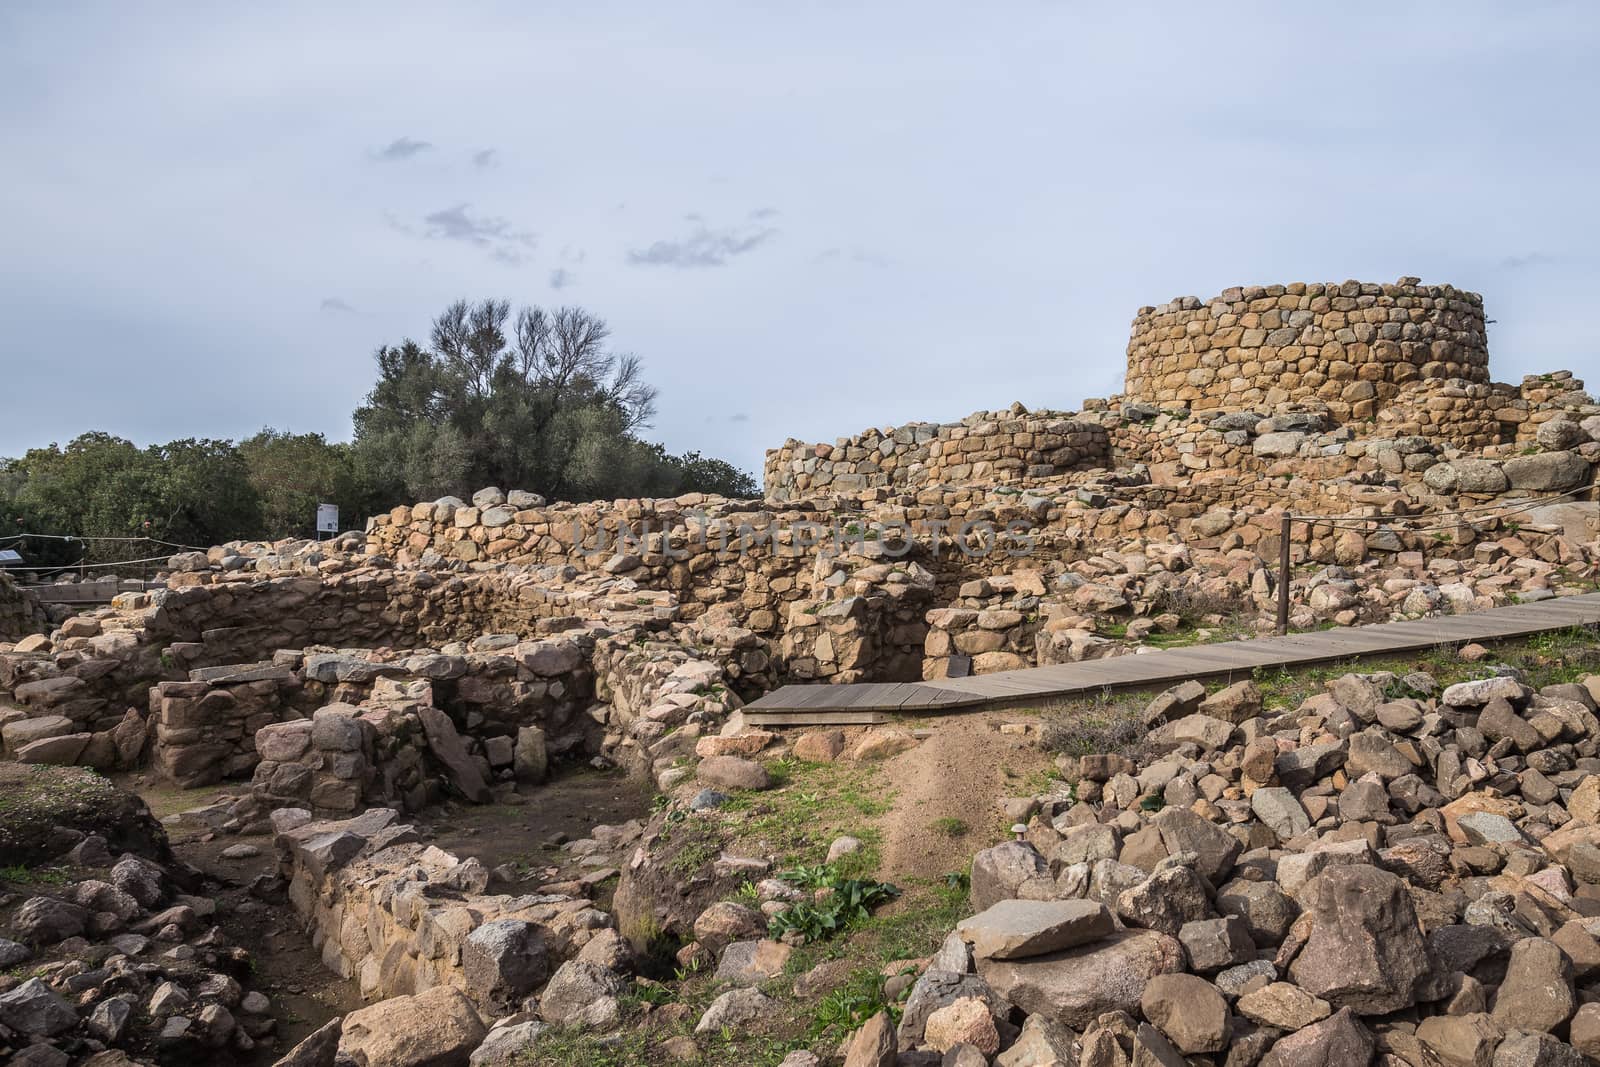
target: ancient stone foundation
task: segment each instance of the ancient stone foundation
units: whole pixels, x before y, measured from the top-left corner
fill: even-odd
[[[14,640],[42,630],[46,623],[46,615],[42,608],[6,574],[0,571],[0,640]]]
[[[1186,296],[1156,307],[1141,308],[1134,320],[1127,352],[1126,396],[1129,401],[1203,409],[1273,408],[1291,401],[1321,400],[1344,417],[1370,418],[1407,383],[1422,379],[1461,379],[1471,382],[1488,382],[1488,358],[1482,297],[1447,286],[1422,286],[1412,277],[1391,285],[1354,282],[1234,287],[1207,301]]]

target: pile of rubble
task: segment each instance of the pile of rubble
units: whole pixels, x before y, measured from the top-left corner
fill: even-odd
[[[1144,713],[1149,739],[1139,762],[1114,752],[1064,760],[1075,783],[1068,792],[1011,803],[1019,838],[977,854],[970,874],[973,916],[962,922],[912,988],[897,1033],[881,1018],[855,1036],[846,1064],[917,1063],[1012,1066],[1210,1063],[1283,1067],[1302,1064],[1577,1065],[1600,1057],[1600,677],[1532,690],[1510,672],[1443,688],[1420,673],[1345,675],[1292,711],[1266,711],[1259,690],[1246,681],[1212,694],[1193,682],[1163,693]]]
[[[164,835],[143,804],[86,773],[69,769],[25,768],[4,776],[9,830],[25,830],[5,843],[5,860],[22,865],[48,864],[60,877],[33,884],[23,893],[0,895],[0,1058],[19,1067],[63,1067],[73,1061],[108,1067],[159,1058],[163,1062],[233,1062],[272,1042],[277,1025],[268,996],[252,989],[255,963],[227,932],[234,918],[266,906],[242,893],[226,894],[170,855]],[[34,804],[38,794],[66,823],[39,822],[40,834],[27,832],[28,818],[14,809]]]

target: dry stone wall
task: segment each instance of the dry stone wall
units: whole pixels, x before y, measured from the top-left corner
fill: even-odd
[[[47,617],[43,609],[18,585],[5,572],[0,572],[0,640],[15,640],[40,631],[46,626]]]
[[[511,765],[514,742],[525,728],[538,727],[545,751],[563,754],[590,746],[595,723],[584,714],[595,696],[590,660],[595,639],[581,630],[570,635],[524,641],[511,634],[484,635],[458,655],[422,650],[387,655],[368,651],[279,651],[270,662],[193,670],[188,681],[163,681],[152,688],[149,700],[154,766],[164,777],[187,788],[251,774],[263,757],[258,748],[262,730],[275,723],[308,722],[320,708],[402,700],[442,709],[458,722],[462,731],[491,754],[490,765],[496,769]],[[390,786],[380,795],[391,798],[403,792]]]
[[[1234,287],[1207,301],[1187,296],[1159,306],[1141,308],[1134,319],[1127,355],[1126,398],[1137,402],[1205,409],[1271,408],[1294,400],[1321,400],[1343,418],[1370,418],[1407,383],[1421,379],[1462,379],[1469,382],[1488,382],[1488,357],[1482,296],[1445,286],[1422,286],[1417,278],[1403,278],[1394,285],[1347,282]]]
[[[917,423],[883,430],[873,428],[830,445],[790,441],[766,454],[764,481],[768,500],[787,501],[815,494],[849,494],[877,488],[906,488],[942,484],[1002,484],[1109,466],[1109,441],[1104,427],[1057,412],[1027,412],[1018,405],[1008,412],[979,412],[956,424]]]
[[[436,847],[421,845],[414,828],[400,823],[392,809],[372,809],[355,818],[336,822],[310,821],[282,830],[276,839],[281,871],[288,880],[288,899],[307,924],[326,967],[357,982],[362,996],[373,999],[409,995],[445,985],[460,989],[485,1011],[501,1014],[542,984],[559,966],[616,924],[587,898],[549,894],[516,896],[487,893],[490,873],[475,858],[463,860]],[[496,966],[495,936],[516,941],[519,967]]]

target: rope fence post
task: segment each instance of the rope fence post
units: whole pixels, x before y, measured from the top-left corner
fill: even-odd
[[[1290,567],[1291,563],[1290,544],[1292,516],[1286,509],[1281,519],[1279,563],[1277,593],[1277,608],[1276,633],[1280,636],[1286,635],[1288,630],[1290,603]]]

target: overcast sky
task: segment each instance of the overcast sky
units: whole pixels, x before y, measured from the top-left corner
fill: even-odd
[[[102,428],[146,443],[186,436],[244,436],[265,425],[348,438],[350,413],[372,383],[377,345],[426,335],[430,318],[455,297],[583,305],[610,320],[617,348],[641,354],[662,398],[653,434],[675,451],[699,449],[758,471],[764,448],[1010,404],[1067,408],[1120,387],[1128,325],[1137,307],[1241,284],[1418,276],[1485,294],[1496,379],[1566,367],[1600,385],[1596,189],[1600,187],[1600,4],[1441,4],[700,3],[210,4],[8,0],[0,23],[0,456]]]

